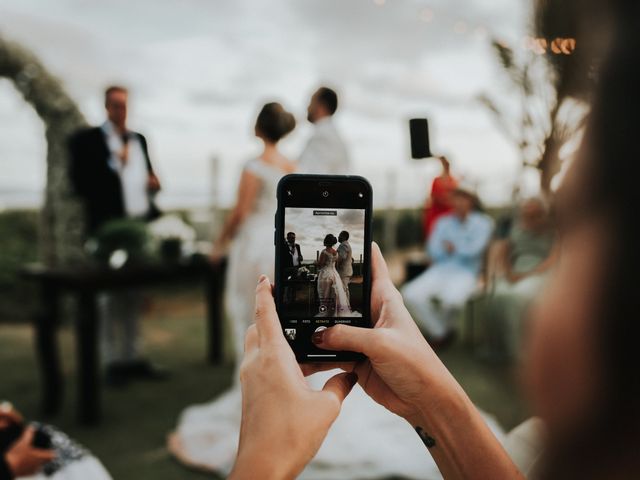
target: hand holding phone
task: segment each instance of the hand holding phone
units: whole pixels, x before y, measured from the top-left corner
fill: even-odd
[[[352,373],[340,373],[330,378],[321,390],[313,390],[308,387],[301,370],[282,333],[268,278],[262,277],[257,287],[255,324],[247,330],[240,378],[242,385],[242,421],[236,465],[228,478],[232,480],[237,479],[254,478],[259,470],[261,478],[296,478],[308,462],[315,456],[332,424],[339,414],[342,403],[357,381],[357,376]],[[282,445],[290,446],[287,455],[282,455]]]
[[[348,351],[327,351],[313,344],[311,337],[327,328],[339,324],[363,327],[371,327],[370,302],[371,281],[370,277],[372,193],[370,184],[363,177],[316,175],[287,175],[278,184],[278,208],[275,227],[276,265],[276,304],[285,337],[294,351],[299,362],[341,362],[356,361],[364,358],[362,354]]]

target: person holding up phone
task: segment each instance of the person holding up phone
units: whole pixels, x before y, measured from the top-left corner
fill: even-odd
[[[9,401],[0,402],[0,480],[10,480],[28,477],[32,480],[41,480],[52,477],[58,480],[84,479],[99,480],[111,480],[111,477],[100,461],[85,448],[51,425],[25,422],[24,418],[13,406]]]
[[[241,369],[241,379],[243,386],[243,415],[237,460],[229,479],[236,480],[254,478],[257,471],[263,479],[295,479],[316,454],[329,430],[337,418],[344,400],[357,382],[377,402],[407,421],[420,434],[414,438],[407,428],[407,440],[419,444],[421,437],[446,478],[523,478],[476,408],[424,339],[402,302],[402,297],[391,281],[387,267],[378,246],[372,246],[372,301],[373,329],[342,325],[331,327],[314,336],[314,342],[323,349],[356,351],[366,354],[368,359],[359,363],[341,365],[349,371],[333,375],[320,391],[310,390],[304,379],[305,374],[336,367],[332,365],[297,364],[296,358],[283,335],[268,279],[264,275],[257,286],[255,324],[248,330],[245,341],[245,354]],[[287,454],[281,456],[283,445],[287,446]]]

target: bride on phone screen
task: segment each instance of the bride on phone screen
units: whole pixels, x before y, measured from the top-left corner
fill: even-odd
[[[326,316],[329,317],[348,317],[353,316],[347,295],[340,276],[336,268],[336,264],[338,259],[338,253],[334,247],[337,243],[337,239],[333,234],[328,234],[323,241],[325,248],[320,254],[318,261],[318,281],[317,285],[319,306],[319,313],[315,316],[320,317]]]

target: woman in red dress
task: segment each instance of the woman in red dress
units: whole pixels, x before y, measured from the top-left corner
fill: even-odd
[[[427,239],[432,231],[438,218],[451,211],[451,194],[457,186],[457,180],[450,175],[450,164],[445,156],[439,156],[442,166],[442,174],[434,179],[430,195],[426,203],[424,214],[423,226],[425,239]]]

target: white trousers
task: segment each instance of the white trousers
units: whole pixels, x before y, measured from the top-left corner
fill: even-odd
[[[454,265],[439,265],[435,264],[419,276],[405,285],[401,290],[406,305],[419,327],[430,337],[435,340],[442,339],[451,330],[453,321],[456,315],[476,288],[477,279],[474,273]]]
[[[137,290],[99,294],[98,305],[101,328],[101,348],[102,360],[104,364],[116,362],[126,362],[139,359],[140,341],[140,330],[139,325],[142,303],[142,295]]]

